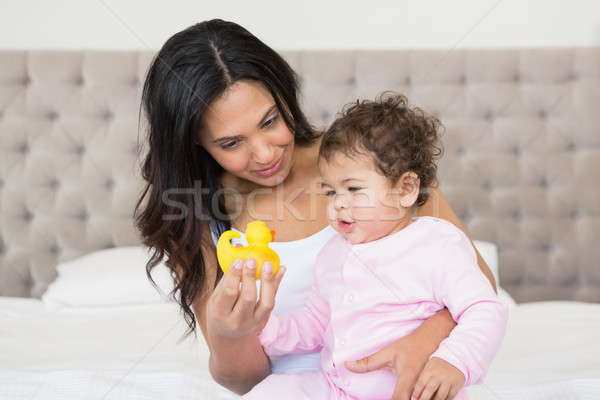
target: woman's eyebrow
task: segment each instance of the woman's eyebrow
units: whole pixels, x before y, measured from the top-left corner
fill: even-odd
[[[231,136],[221,137],[214,140],[211,142],[214,144],[221,142],[240,139],[243,135],[235,135]],[[278,107],[274,104],[266,111],[261,119],[257,125],[257,126],[261,126],[266,120],[272,112],[273,110],[277,108]]]
[[[266,120],[273,111],[273,110],[277,108],[277,104],[273,104],[265,113],[260,121],[259,120],[258,126],[259,126],[263,125]]]
[[[211,142],[214,144],[221,142],[223,142],[240,139],[241,137],[241,135],[237,135],[233,136],[221,137],[214,140]]]

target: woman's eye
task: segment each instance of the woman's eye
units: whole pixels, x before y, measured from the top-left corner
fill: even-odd
[[[220,146],[221,149],[225,150],[229,150],[233,149],[238,146],[240,142],[238,141],[229,141],[231,142],[227,142],[221,145]]]
[[[275,122],[279,119],[280,115],[277,113],[263,123],[263,128],[267,128],[275,124]]]

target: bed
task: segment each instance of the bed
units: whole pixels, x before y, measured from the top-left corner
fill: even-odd
[[[146,281],[144,266],[148,256],[133,226],[133,207],[141,185],[137,158],[144,121],[138,126],[140,89],[152,52],[61,51],[0,51],[0,399],[229,399],[235,397],[212,380],[207,368],[208,351],[201,337],[184,337],[185,327],[178,307],[169,299],[170,281],[164,266],[157,270],[158,291]],[[599,399],[600,395],[600,252],[596,244],[600,229],[600,48],[538,49],[282,52],[303,79],[304,106],[316,127],[325,127],[342,104],[358,97],[371,98],[384,89],[405,93],[411,102],[438,116],[445,125],[445,154],[439,170],[441,188],[498,278],[501,298],[511,307],[506,338],[483,384],[468,388],[471,399]]]

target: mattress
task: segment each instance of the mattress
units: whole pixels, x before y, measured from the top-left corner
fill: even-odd
[[[148,257],[147,251],[133,247],[102,251],[58,265],[59,277],[41,299],[0,297],[0,399],[12,400],[129,399],[133,400],[176,399],[233,399],[234,395],[214,382],[208,370],[209,351],[201,334],[185,336],[186,328],[180,309],[167,295],[172,285],[166,267],[159,266],[154,277],[157,288],[149,284],[143,267]],[[494,400],[600,399],[600,304],[568,301],[552,301],[516,304],[500,287],[500,297],[510,306],[507,332],[499,352],[482,384],[469,387],[467,391],[471,399]],[[490,249],[480,245],[480,249],[494,267],[495,260],[488,256]]]
[[[20,298],[0,298],[0,399],[78,399],[224,399],[233,397],[213,381],[208,371],[208,350],[201,336],[184,338],[185,327],[177,305],[172,303],[82,308],[50,309],[41,300]]]
[[[183,338],[185,327],[177,306],[170,303],[71,309],[49,309],[40,299],[0,298],[0,399],[53,399],[227,399],[235,397],[213,381],[208,371],[208,350],[201,336]],[[502,346],[483,384],[467,388],[471,399],[600,399],[600,345],[597,338],[600,328],[600,304],[573,302],[540,302],[520,305],[511,308],[507,333]]]

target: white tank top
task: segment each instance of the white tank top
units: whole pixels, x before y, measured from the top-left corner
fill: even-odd
[[[332,227],[329,226],[311,236],[294,241],[286,242],[273,242],[268,245],[279,255],[281,263],[286,267],[286,272],[277,293],[274,314],[279,315],[290,312],[302,307],[308,299],[310,288],[314,279],[314,265],[318,254],[322,248],[336,232]],[[317,370],[319,367],[320,355],[318,352],[300,355],[290,355],[278,357],[271,357],[272,373],[285,374]],[[241,235],[241,239],[232,239],[232,245],[239,243],[245,246],[247,245],[244,233],[237,230]]]

